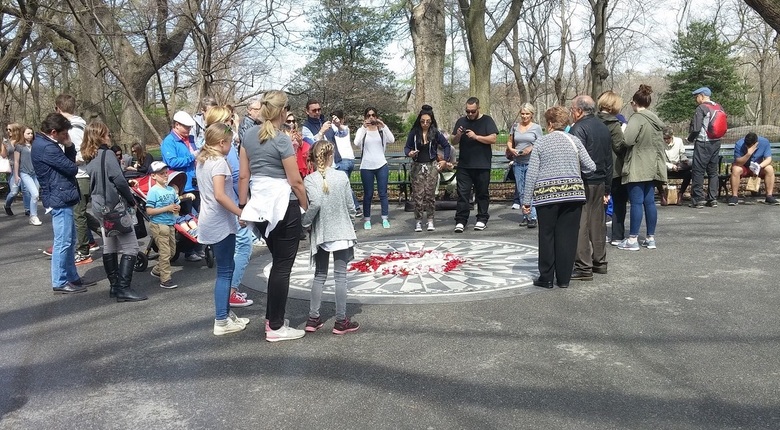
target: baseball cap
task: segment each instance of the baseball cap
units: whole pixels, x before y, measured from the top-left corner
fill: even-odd
[[[195,122],[193,118],[186,112],[182,111],[179,111],[174,114],[173,121],[177,122],[185,126],[190,127],[194,126]]]
[[[167,169],[168,165],[161,161],[155,161],[153,162],[152,162],[150,167],[152,173],[158,173],[165,169]]]
[[[701,87],[692,92],[692,95],[696,95],[701,94],[705,96],[710,97],[711,95],[711,90],[707,87]]]

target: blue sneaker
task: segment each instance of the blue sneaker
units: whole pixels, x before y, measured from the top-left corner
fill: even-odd
[[[617,248],[621,250],[633,251],[637,251],[640,250],[640,245],[638,241],[634,241],[633,243],[629,242],[629,239],[624,239],[621,243],[617,245]]]
[[[641,242],[641,245],[649,249],[657,249],[656,242],[654,238],[647,238]]]

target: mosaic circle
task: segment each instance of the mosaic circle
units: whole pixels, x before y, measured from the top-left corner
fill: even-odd
[[[367,242],[359,242],[355,249],[355,262],[373,255],[385,255],[393,251],[406,252],[431,249],[451,253],[463,257],[468,260],[452,271],[427,273],[404,276],[400,275],[383,275],[379,273],[363,273],[352,270],[347,273],[348,293],[348,303],[401,304],[436,303],[481,300],[535,292],[541,290],[532,286],[533,276],[537,274],[538,251],[536,247],[523,244],[488,240],[468,240],[448,239],[426,240],[399,239]],[[289,297],[308,300],[314,272],[313,267],[309,268],[309,250],[305,249],[298,253],[291,276]],[[262,272],[254,276],[244,276],[244,285],[264,292],[271,265],[269,254],[263,254],[264,262],[254,267],[262,267]],[[332,259],[328,278],[323,289],[323,301],[334,301],[334,295]]]

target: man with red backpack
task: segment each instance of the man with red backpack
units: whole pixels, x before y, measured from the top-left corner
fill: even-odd
[[[719,187],[718,177],[720,141],[727,129],[727,117],[720,105],[710,100],[711,90],[707,87],[702,87],[692,92],[698,105],[690,124],[688,142],[694,143],[694,148],[691,173],[692,177],[692,201],[690,207],[694,208],[717,207],[717,195]],[[708,189],[705,197],[703,185],[705,171],[708,178]]]

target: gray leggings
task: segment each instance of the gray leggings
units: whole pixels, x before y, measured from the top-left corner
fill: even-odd
[[[346,317],[346,306],[347,288],[346,277],[347,259],[350,253],[349,249],[333,251],[334,261],[335,295],[336,311],[336,321],[343,321]],[[321,299],[323,286],[327,278],[330,255],[330,252],[318,248],[315,258],[315,274],[311,290],[310,311],[309,316],[313,318],[318,318],[320,314]]]

